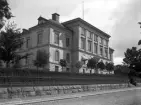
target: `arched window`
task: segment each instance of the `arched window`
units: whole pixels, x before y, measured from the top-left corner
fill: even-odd
[[[55,61],[59,61],[59,52],[58,49],[55,53]]]

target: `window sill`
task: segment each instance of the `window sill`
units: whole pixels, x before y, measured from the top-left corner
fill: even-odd
[[[91,51],[86,51],[89,53],[94,53]]]
[[[86,38],[86,36],[81,34],[81,37]]]
[[[85,51],[85,49],[80,48],[80,50]]]
[[[93,39],[88,37],[88,40],[92,40]]]

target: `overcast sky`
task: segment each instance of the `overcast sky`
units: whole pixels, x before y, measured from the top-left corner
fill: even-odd
[[[40,15],[48,19],[52,18],[51,17],[51,14],[56,12],[60,14],[60,21],[63,22],[77,17],[81,17],[82,19],[82,1],[84,1],[84,20],[90,23],[100,29],[111,35],[110,41],[110,45],[114,50],[115,48],[114,57],[114,64],[118,64],[122,63],[122,59],[127,48],[131,48],[133,46],[137,46],[138,40],[141,39],[141,33],[140,35],[141,30],[139,27],[138,22],[141,21],[141,0],[8,0],[12,11],[15,16],[16,16],[13,20],[17,23],[20,28],[28,28],[32,26],[37,24],[37,19]]]

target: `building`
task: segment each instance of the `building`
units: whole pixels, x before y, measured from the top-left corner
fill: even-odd
[[[35,60],[37,51],[40,50],[44,50],[48,53],[50,54],[49,60],[49,64],[45,67],[48,68],[52,71],[62,71],[62,69],[59,64],[59,60],[62,59],[66,59],[68,65],[67,66],[63,71],[68,71],[66,72],[74,71],[78,71],[75,66],[76,62],[79,61],[83,61],[84,59],[88,59],[92,57],[98,57],[105,62],[113,62],[113,54],[114,50],[113,49],[109,47],[109,41],[110,35],[109,35],[80,18],[78,18],[61,23],[59,21],[60,15],[56,13],[52,14],[52,19],[46,19],[40,16],[38,19],[38,23],[37,25],[32,27],[27,30],[23,28],[22,38],[25,42],[21,47],[19,51],[20,54],[31,53],[31,56],[26,59],[24,59],[20,61],[23,67],[34,68],[33,63],[32,61]],[[84,65],[79,71],[80,72],[91,72],[88,70],[86,70],[86,65]],[[93,69],[92,73],[96,72]]]

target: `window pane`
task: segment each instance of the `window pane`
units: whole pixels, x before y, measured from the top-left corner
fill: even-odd
[[[55,66],[55,71],[58,72],[59,71],[59,67],[57,66]]]
[[[94,53],[98,54],[97,53],[98,51],[98,47],[97,43],[94,43]]]
[[[97,42],[98,42],[98,36],[96,35],[94,35],[94,41]]]
[[[104,45],[103,44],[103,38],[100,37],[100,44]]]
[[[38,39],[37,44],[41,44],[42,42],[42,34],[38,34]]]
[[[68,38],[66,38],[66,46],[69,47],[70,43],[70,39]]]
[[[59,44],[59,32],[54,32],[54,40],[56,44]]]
[[[105,41],[107,48],[108,46],[108,42],[109,41],[105,40],[106,42]]]
[[[85,35],[85,29],[81,27],[81,35]]]
[[[88,31],[87,34],[88,38],[92,39],[92,35],[90,31]]]
[[[59,51],[56,51],[55,54],[55,61],[59,61]]]
[[[105,57],[108,57],[108,50],[109,49],[105,48]]]
[[[20,48],[21,50],[23,47],[24,42],[24,38],[21,38],[22,45],[21,43]]]
[[[103,56],[103,48],[104,47],[100,46],[100,55]]]
[[[30,42],[30,37],[27,37],[26,46],[28,48],[29,48]]]
[[[85,39],[83,38],[81,38],[81,48],[84,49],[85,49]]]
[[[92,42],[90,41],[88,41],[88,51],[90,51],[91,53],[92,47]]]

